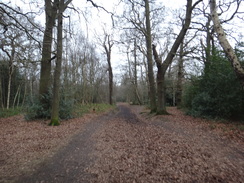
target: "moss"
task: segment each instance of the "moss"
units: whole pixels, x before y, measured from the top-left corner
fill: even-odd
[[[169,115],[169,113],[165,110],[161,110],[163,111],[158,111],[157,110],[156,115]]]
[[[157,112],[157,109],[151,109],[150,113],[152,114]]]
[[[59,126],[60,124],[59,119],[55,118],[50,120],[52,121],[49,123],[49,126]]]

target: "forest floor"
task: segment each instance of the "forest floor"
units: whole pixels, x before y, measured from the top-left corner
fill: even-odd
[[[226,182],[244,182],[244,134],[243,125],[215,122],[188,116],[174,107],[168,108],[170,115],[162,116],[153,116],[144,106],[131,106],[127,104],[118,104],[118,110],[114,110],[104,114],[91,113],[83,117],[65,121],[58,127],[47,127],[47,121],[40,121],[26,122],[22,116],[17,116],[0,119],[0,183],[11,182],[39,183],[62,182],[95,182],[100,183],[119,182],[138,183],[161,182]]]

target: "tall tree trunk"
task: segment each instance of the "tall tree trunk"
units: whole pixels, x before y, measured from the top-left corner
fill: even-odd
[[[136,104],[140,101],[137,100],[137,60],[136,45],[136,38],[134,38],[134,47],[133,51],[134,61],[134,83],[133,81],[134,85],[134,102],[132,103]]]
[[[12,63],[10,67],[9,65],[9,71],[8,84],[7,99],[7,104],[6,108],[9,109],[10,103],[11,88],[12,78],[13,66]]]
[[[162,63],[163,67],[163,72],[166,73],[166,71],[168,68],[168,67],[172,62],[173,58],[174,58],[179,47],[179,46],[183,40],[187,31],[189,27],[191,22],[191,18],[192,12],[196,5],[202,1],[203,0],[198,0],[193,6],[192,4],[192,0],[187,0],[187,4],[185,20],[181,30],[176,39],[171,49],[164,62]]]
[[[3,102],[3,97],[2,84],[2,80],[0,77],[0,104],[3,110],[4,107]]]
[[[139,104],[140,105],[142,104],[141,101],[138,90],[138,86],[137,71],[137,55],[136,48],[137,50],[136,46],[137,48],[136,41],[136,37],[134,40],[134,51],[133,49],[134,53],[134,94],[135,104]]]
[[[206,38],[207,47],[205,49],[206,58],[206,62],[207,64],[210,60],[211,56],[212,51],[211,53],[211,49],[213,49],[213,47],[211,45],[211,38],[212,40],[211,36],[212,38],[210,26],[211,17],[208,16],[208,20],[206,24],[206,35],[207,33]]]
[[[53,5],[50,0],[45,0],[45,11],[46,19],[44,35],[43,40],[42,54],[41,65],[40,78],[40,82],[39,91],[40,101],[45,111],[49,110],[50,106],[50,100],[46,97],[49,95],[49,91],[51,84],[51,70],[52,50],[53,32],[53,28],[54,26],[57,13],[57,8],[58,0],[54,0],[54,1]]]
[[[143,95],[143,101],[144,103],[148,103],[148,101],[150,94],[150,87],[149,83],[148,74],[146,74],[145,77],[145,81],[144,81],[146,88],[145,92],[146,91]],[[144,71],[146,73],[148,73],[148,68],[146,60],[146,56],[144,54],[143,56],[143,63],[145,71],[141,68],[141,77],[142,79],[144,75]]]
[[[131,83],[133,86],[133,81],[132,83],[133,79],[132,75],[131,62],[129,54],[130,52],[130,48],[128,45],[126,53],[128,65],[128,70],[130,85]],[[134,100],[132,96],[131,97],[128,91],[126,97],[126,102],[132,103],[131,102],[133,101],[134,103],[133,99]]]
[[[183,71],[183,64],[184,60],[183,59],[184,54],[183,45],[183,41],[180,46],[180,51],[179,51],[180,53],[178,61],[178,68],[177,79],[176,94],[176,104],[179,109],[181,107],[182,97],[182,87]]]
[[[52,107],[51,117],[51,121],[49,125],[55,126],[60,124],[59,121],[59,112],[60,94],[60,81],[62,62],[62,58],[63,40],[63,16],[64,4],[64,0],[60,0],[59,5],[58,19],[57,32],[57,53],[56,66],[54,74],[53,96]]]
[[[157,105],[157,114],[159,115],[168,113],[166,112],[165,97],[165,84],[164,80],[165,74],[163,73],[162,60],[160,59],[156,50],[156,46],[154,45],[152,45],[152,48],[154,57],[157,67],[157,98],[158,96]]]
[[[16,94],[15,94],[12,107],[15,108],[16,99],[17,101],[19,97],[18,96],[20,95],[21,85],[22,84],[20,84],[17,89]],[[18,100],[16,105],[18,108],[18,102],[19,104]]]
[[[27,83],[25,83],[24,90],[23,98],[21,106],[22,108],[24,106],[26,97],[27,87]],[[30,96],[32,95],[30,92]],[[33,91],[29,91],[31,92]],[[31,97],[31,98],[32,98],[33,97]]]
[[[218,12],[217,14],[216,0],[210,0],[210,8],[212,19],[216,33],[217,33],[219,42],[225,53],[227,57],[232,64],[232,66],[243,87],[244,87],[244,70],[239,61],[236,55],[234,50],[230,44],[226,37],[226,35],[219,19]]]
[[[111,51],[113,44],[110,39],[110,36],[106,34],[105,37],[105,39],[103,45],[104,48],[106,53],[108,66],[109,78],[109,104],[112,105],[113,103],[113,73],[111,63]]]
[[[150,15],[150,11],[149,2],[148,0],[144,0],[145,4],[145,8],[146,24],[146,34],[145,32],[146,39],[147,55],[146,53],[148,65],[148,74],[149,86],[150,92],[149,90],[150,106],[151,112],[155,112],[157,111],[156,98],[155,82],[154,78],[153,67],[152,48],[152,43],[151,30]]]
[[[13,63],[14,59],[13,61],[15,55],[15,51],[14,40],[11,40],[11,45],[12,49],[11,51],[11,55],[9,55],[9,70],[8,75],[9,73],[8,77],[9,76],[8,80],[8,84],[7,99],[7,104],[6,108],[9,109],[10,105],[10,101],[11,89],[12,78],[13,72],[13,67],[14,67]]]
[[[192,12],[196,5],[202,1],[203,0],[199,0],[192,5],[192,0],[187,0],[186,13],[185,20],[181,30],[176,39],[169,53],[164,61],[160,66],[161,68],[157,70],[160,71],[160,75],[162,74],[164,77],[168,68],[172,62],[178,49],[184,38],[186,33],[189,28],[191,22],[191,18]],[[162,114],[167,114],[166,107],[166,103],[164,102],[162,107],[161,109],[157,109],[157,113]],[[165,94],[164,90],[160,90],[164,93],[164,96],[158,93],[158,101],[164,101]],[[159,61],[162,62],[156,58],[154,54],[155,60],[157,62]],[[153,48],[156,54],[157,53],[156,50],[155,46],[152,46],[155,48]],[[165,82],[165,81],[163,76],[163,87]]]
[[[42,51],[41,68],[40,77],[39,94],[39,98],[41,103],[44,110],[47,111],[50,109],[50,97],[46,97],[49,95],[49,91],[51,88],[51,61],[57,56],[52,57],[52,50],[53,34],[53,30],[57,16],[58,6],[60,0],[56,0],[52,1],[48,0],[45,0],[45,14],[46,18],[45,29],[44,33]],[[67,0],[64,4],[63,11],[67,8],[68,4],[73,0]]]
[[[162,67],[160,66],[158,67],[157,78],[157,98],[158,96],[157,105],[157,114],[159,115],[163,114],[167,114],[166,109],[165,92],[165,84],[164,80],[166,78],[164,78],[165,76],[162,71]]]
[[[112,105],[113,103],[113,74],[111,65],[111,61],[108,61],[109,64],[110,62],[108,70],[109,72],[109,104]]]

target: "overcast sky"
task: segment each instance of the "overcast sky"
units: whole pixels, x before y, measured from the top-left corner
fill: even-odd
[[[92,7],[91,3],[84,0],[72,0],[74,7],[81,9],[84,15],[78,15],[77,13],[73,13],[72,17],[72,21],[76,20],[77,25],[77,29],[79,29],[84,32],[88,33],[90,39],[94,39],[94,33],[102,34],[102,27],[105,23],[108,30],[109,30],[112,23],[110,14],[109,14],[102,10]],[[122,12],[123,10],[122,8],[117,6],[119,1],[120,0],[93,0],[97,5],[102,6],[107,10],[111,12]],[[187,0],[155,0],[158,2],[162,2],[163,5],[168,8],[175,9],[184,8],[186,4]],[[118,66],[121,65],[122,59],[126,58],[118,54],[118,49],[114,48],[112,58],[112,65],[115,72],[119,72]],[[243,22],[235,22],[235,26],[233,26],[234,31],[244,32],[244,26]],[[21,6],[21,0],[11,0],[11,3],[19,5],[22,8],[27,9],[30,7],[27,5]],[[38,20],[45,24],[45,18],[44,13],[38,17]],[[44,9],[44,0],[40,1],[40,9]],[[244,12],[244,4],[241,5],[242,12]],[[209,0],[204,0],[205,4],[207,4]],[[4,2],[9,2],[9,0],[1,0]],[[84,17],[87,17],[88,22],[85,21]],[[220,0],[221,2],[226,0]]]
[[[102,35],[102,27],[105,23],[108,31],[112,28],[109,27],[113,25],[112,24],[111,15],[100,9],[97,9],[92,7],[89,9],[92,13],[92,19],[88,19],[89,23],[88,24],[84,22],[80,22],[81,29],[84,31],[88,29],[90,39],[91,38],[93,38],[93,33],[95,32]],[[122,13],[123,11],[123,5],[119,7],[117,6],[119,2],[119,0],[114,0],[104,1],[94,0],[97,4],[98,5],[103,7],[107,10],[111,12]],[[121,64],[126,63],[125,56],[118,53],[119,52],[118,47],[114,46],[112,54],[112,64],[115,73],[119,73]],[[162,2],[166,7],[170,7],[173,9],[178,9],[185,6],[187,1],[183,0],[158,0],[158,2]],[[80,7],[80,8],[84,7],[84,4],[92,6],[91,5],[91,3],[87,2],[88,3],[78,0],[73,0],[73,3],[75,7]]]

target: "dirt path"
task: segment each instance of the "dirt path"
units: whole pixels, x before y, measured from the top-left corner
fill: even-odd
[[[174,120],[178,116],[166,116],[152,117],[147,119],[139,113],[142,111],[137,107],[125,105],[119,105],[120,112],[115,119],[108,121],[106,124],[94,137],[97,141],[96,146],[97,148],[94,154],[97,158],[95,164],[88,169],[90,173],[97,174],[97,178],[92,180],[95,182],[171,182],[236,182],[244,182],[244,147],[243,142],[241,143],[227,139],[220,133],[213,131],[207,128],[207,124],[189,121],[191,118],[186,117]]]
[[[95,119],[88,123],[84,126],[84,130],[73,137],[69,144],[59,151],[53,158],[43,162],[39,169],[33,175],[22,178],[15,182],[22,183],[56,183],[85,182],[89,182],[94,175],[93,175],[86,171],[86,168],[90,166],[94,162],[94,158],[91,154],[94,149],[94,141],[91,137],[96,131],[100,129],[101,126],[105,124],[107,120],[111,118],[112,112]]]
[[[211,131],[204,124],[183,122],[179,120],[171,120],[170,117],[160,117],[147,119],[140,113],[142,109],[138,107],[120,104],[116,113],[112,113],[103,116],[85,125],[85,130],[74,137],[67,146],[58,152],[51,160],[44,162],[38,171],[30,177],[21,178],[18,182],[33,182],[38,183],[65,182],[95,182],[99,183],[118,182],[126,182],[130,183],[139,182],[200,182],[244,182],[244,144],[224,138],[219,133]]]

